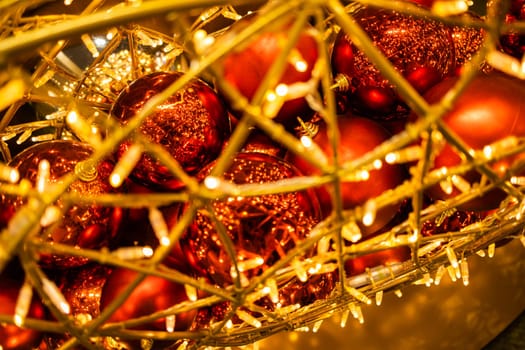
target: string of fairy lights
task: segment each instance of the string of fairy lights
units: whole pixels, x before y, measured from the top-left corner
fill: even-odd
[[[99,348],[187,348],[241,346],[287,330],[318,330],[325,319],[338,316],[343,327],[351,316],[364,323],[361,305],[380,304],[386,291],[401,296],[405,285],[439,285],[443,277],[469,285],[469,255],[494,256],[498,243],[517,238],[525,245],[523,230],[525,207],[523,165],[524,140],[520,130],[474,149],[442,120],[480,72],[496,71],[519,80],[525,76],[524,60],[498,49],[498,38],[505,33],[523,31],[521,22],[504,22],[509,1],[491,1],[483,18],[462,16],[473,4],[468,1],[433,1],[430,8],[411,2],[374,0],[348,2],[307,0],[261,3],[253,2],[199,1],[194,3],[155,1],[67,1],[55,8],[43,1],[0,1],[0,151],[0,195],[17,199],[6,206],[15,209],[0,232],[0,271],[8,274],[13,259],[18,259],[26,278],[16,289],[11,315],[0,314],[1,323],[35,330],[44,349]],[[452,89],[430,104],[355,21],[354,15],[366,5],[451,25],[478,29],[486,33],[465,62]],[[408,102],[403,107],[420,116],[355,158],[338,163],[332,160],[345,157],[334,145],[349,136],[338,133],[338,103],[356,81],[334,73],[330,56],[336,39],[345,31],[388,83],[395,85],[396,97]],[[208,136],[206,143],[225,137],[213,166],[197,176],[163,146],[137,131],[158,114],[186,102],[194,114],[154,129],[163,140],[175,125],[194,117],[191,131],[210,112],[218,126],[226,115],[229,135]],[[90,205],[111,209],[112,221],[121,208],[132,213],[124,221],[140,217],[151,237],[135,239],[132,244],[97,246],[99,231],[77,234],[56,233],[56,227],[82,225],[67,221],[69,209]],[[111,274],[129,283],[117,295],[101,292],[103,283],[96,283],[98,300],[86,302],[89,311],[77,311],[83,291],[66,285],[55,266],[78,268],[87,262],[117,270]],[[277,41],[283,50],[271,53],[272,63],[266,76],[251,78],[248,67],[267,64],[263,59],[243,65],[243,55],[226,68],[220,66],[229,53],[248,46],[251,39],[292,17],[296,20]],[[60,160],[60,165],[75,163],[69,171],[55,178],[58,166],[45,159],[33,166],[31,183],[14,164],[27,148],[57,141],[82,143],[92,151],[85,159]],[[253,155],[235,158],[256,128],[269,138],[261,148],[268,153],[276,140],[284,151],[303,158],[317,170],[301,177],[282,163]],[[374,182],[376,172],[405,165],[409,174],[392,187],[349,208],[344,206],[344,183]],[[170,304],[126,319],[118,319],[119,309],[146,282],[170,292]],[[132,116],[121,123],[113,117],[124,94],[142,79],[147,79],[137,95],[166,79],[157,73],[175,71],[183,73],[133,110]],[[331,211],[325,216],[300,197],[329,183],[335,186]],[[283,106],[300,99],[316,117],[301,121],[292,129],[280,120]],[[380,261],[348,274],[347,262],[395,250],[397,261]],[[461,208],[496,191],[500,194],[496,207],[478,214]],[[100,176],[105,159],[128,140],[108,174],[108,185],[87,185]],[[459,163],[435,168],[431,165],[448,143],[459,153]],[[229,110],[218,116],[220,107],[198,109],[195,100],[205,105],[215,101],[205,86],[219,90]],[[137,186],[136,192],[126,190],[140,165],[153,187]],[[39,318],[30,313],[33,298],[38,296],[53,317]],[[298,75],[308,73],[307,80],[279,82],[289,64]],[[394,220],[373,236],[368,233],[389,209]],[[242,239],[230,233],[240,220],[260,220],[246,232],[239,228]],[[427,189],[438,188],[446,196],[426,204]],[[277,223],[263,238],[249,236],[273,220]],[[328,147],[324,150],[315,139],[320,130],[326,130]],[[252,95],[247,97],[243,80],[258,81]],[[503,175],[491,165],[509,160]],[[186,149],[203,145],[186,135]],[[190,272],[182,258],[189,258],[199,273]],[[474,183],[467,174],[475,170],[482,175]],[[161,320],[162,328],[140,328]],[[294,46],[299,42],[310,49],[304,53]],[[241,73],[241,83],[226,79]],[[117,225],[100,220],[110,230]],[[187,316],[192,326],[182,328]],[[159,191],[159,184],[174,187]],[[311,63],[307,54],[317,52]],[[69,190],[77,186],[85,193]]]

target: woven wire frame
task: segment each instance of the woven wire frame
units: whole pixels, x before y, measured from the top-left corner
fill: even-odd
[[[246,282],[236,279],[233,287],[219,288],[205,281],[162,268],[160,262],[169,252],[170,246],[160,246],[149,256],[129,261],[112,252],[92,250],[43,242],[31,235],[32,228],[38,225],[45,209],[58,199],[76,201],[83,200],[67,193],[67,181],[47,195],[30,192],[21,184],[4,182],[0,186],[0,192],[37,198],[36,207],[23,207],[0,236],[0,270],[4,269],[11,257],[18,256],[35,291],[46,303],[57,321],[25,320],[25,327],[56,333],[68,333],[72,335],[62,348],[71,348],[78,344],[90,348],[98,347],[96,337],[169,339],[181,347],[232,346],[248,344],[276,333],[315,325],[324,319],[368,303],[379,293],[397,290],[410,283],[429,283],[448,266],[459,266],[470,255],[493,246],[500,239],[520,236],[523,226],[523,195],[520,187],[505,179],[495,178],[488,164],[492,159],[473,152],[440,121],[442,117],[494,52],[502,24],[502,11],[495,10],[501,4],[495,1],[482,22],[474,22],[421,8],[409,3],[386,1],[356,1],[347,5],[337,0],[326,1],[302,0],[263,4],[249,1],[236,5],[211,0],[188,3],[158,1],[106,4],[102,1],[83,2],[72,14],[29,14],[41,5],[38,1],[1,2],[0,79],[3,91],[14,91],[11,101],[1,103],[0,144],[5,163],[26,144],[57,139],[76,139],[94,145],[93,162],[104,158],[142,122],[162,102],[194,78],[203,76],[245,111],[228,145],[219,157],[212,174],[219,178],[255,126],[294,153],[302,154],[322,169],[323,176],[307,176],[259,186],[240,185],[216,188],[213,192],[182,171],[175,160],[144,138],[138,138],[146,151],[161,160],[186,186],[183,192],[175,194],[126,194],[89,198],[97,204],[119,207],[159,207],[170,202],[188,202],[189,208],[168,235],[172,245],[184,231],[198,209],[229,195],[247,196],[298,191],[329,182],[336,183],[365,169],[371,169],[389,154],[405,150],[422,135],[430,135],[437,130],[464,155],[467,161],[443,174],[428,171],[434,147],[429,141],[424,154],[412,168],[411,179],[372,200],[374,210],[402,200],[410,200],[413,208],[407,219],[373,239],[344,245],[343,232],[349,224],[362,220],[370,209],[364,206],[345,211],[335,204],[334,215],[317,225],[307,238],[261,274]],[[232,50],[275,23],[292,16],[296,24],[290,31],[288,44],[272,69],[276,73],[283,69],[287,57],[304,26],[314,23],[320,55],[312,78],[316,89],[307,93],[310,103],[332,128],[334,150],[337,143],[334,79],[330,67],[329,53],[336,32],[345,30],[393,85],[409,107],[421,117],[399,134],[352,162],[327,167],[314,157],[296,135],[284,130],[278,123],[261,115],[265,94],[272,86],[272,76],[264,79],[256,97],[250,102],[224,81],[215,63]],[[388,8],[404,13],[434,18],[449,24],[480,26],[487,32],[482,46],[465,67],[454,89],[435,105],[429,105],[397,71],[352,18],[353,8],[364,4]],[[33,257],[40,251],[70,256],[82,256],[98,263],[138,270],[137,284],[145,275],[152,274],[206,293],[206,297],[116,325],[105,323],[114,309],[127,298],[125,293],[108,309],[86,324],[78,324],[56,306],[57,296],[42,286],[45,274]],[[308,277],[337,270],[339,282],[326,297],[309,304],[269,311],[253,303],[264,294],[270,281],[280,281],[306,273]],[[125,128],[106,117],[119,89],[148,72],[181,69],[186,74],[157,96],[156,103],[145,106]],[[424,222],[440,220],[454,212],[455,207],[497,186],[509,195],[493,213],[459,231],[423,237],[419,233]],[[178,332],[149,332],[129,329],[138,324],[191,310],[209,307],[225,301],[233,305],[225,318],[207,328]],[[475,168],[488,179],[483,187],[422,209],[421,199],[425,188]],[[344,272],[344,260],[399,246],[410,246],[413,260],[368,270],[364,275],[349,277]],[[230,41],[220,41],[220,34],[248,10],[264,12]],[[20,122],[19,117],[27,103],[37,105],[42,119]],[[523,152],[523,140],[519,139],[510,146],[498,150],[500,158]],[[159,15],[168,31],[153,29],[140,21]],[[68,124],[67,118],[72,112],[81,114],[80,122]],[[99,138],[93,127],[110,130],[106,138]],[[203,39],[197,36],[209,27],[214,30]],[[12,323],[14,317],[1,315],[1,322]],[[327,242],[336,249],[330,250],[317,249]],[[318,253],[311,257],[304,256],[313,246]],[[242,322],[232,325],[230,320],[244,315]],[[102,34],[104,43],[97,47],[97,39]],[[70,181],[83,175],[75,172]]]

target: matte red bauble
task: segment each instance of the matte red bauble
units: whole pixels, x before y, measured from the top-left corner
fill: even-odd
[[[126,299],[126,300],[111,316],[107,322],[121,322],[148,315],[168,308],[188,300],[184,286],[153,275],[148,275],[137,286]],[[137,277],[138,272],[123,268],[116,268],[108,277],[102,289],[100,305],[102,311],[124,291]],[[179,331],[189,330],[197,313],[196,309],[175,315],[175,325],[174,330]],[[166,331],[166,318],[161,318],[152,322],[135,327],[133,329],[148,330]],[[153,349],[162,349],[167,347],[172,342],[164,341],[153,341]],[[136,340],[130,340],[131,348],[139,348]]]
[[[482,150],[484,146],[488,145],[508,136],[525,137],[525,85],[522,81],[500,74],[481,75],[477,76],[461,95],[448,113],[443,118],[444,123],[470,147],[475,150]],[[462,210],[487,210],[497,208],[501,200],[506,194],[500,190],[494,190],[461,206]],[[461,159],[458,153],[447,143],[442,150],[435,156],[434,168],[451,167],[461,164]],[[431,103],[439,101],[442,96],[454,86],[458,78],[451,78],[441,83],[426,94],[426,99]],[[499,174],[504,175],[512,163],[524,155],[517,155],[494,163],[490,166]],[[447,199],[460,193],[455,187],[451,194],[446,194],[438,185],[430,188],[428,194],[434,199]],[[476,171],[472,171],[462,176],[472,183],[479,181],[481,175]]]
[[[289,23],[288,25],[275,26],[254,36],[249,42],[234,49],[221,62],[222,71],[225,80],[239,90],[240,93],[250,100],[254,97],[256,91],[270,68],[277,59],[289,41],[288,34],[290,27]],[[317,44],[314,35],[310,32],[313,28],[303,30],[296,44],[288,58],[285,70],[276,84],[290,85],[307,81],[312,78],[312,71],[318,56]],[[273,119],[288,126],[297,124],[297,116],[305,119],[313,114],[306,101],[302,96],[286,101]],[[221,40],[227,40],[236,35],[253,21],[256,15],[249,15],[235,24]]]
[[[424,18],[417,18],[385,9],[369,8],[361,8],[351,15],[369,36],[375,46],[389,59],[392,64],[413,86],[418,92],[422,93],[452,72],[454,67],[454,48],[450,29],[441,23]],[[334,73],[345,75],[350,84],[348,93],[352,96],[347,101],[359,114],[380,119],[404,118],[408,113],[408,108],[395,91],[394,85],[382,76],[380,72],[364,53],[354,43],[351,36],[341,30],[335,41],[332,54],[332,66]]]
[[[152,142],[161,145],[178,161],[185,171],[192,174],[197,172],[218,155],[226,138],[230,131],[229,118],[225,107],[219,97],[211,87],[201,80],[195,79],[174,94],[158,106],[152,114],[146,118],[140,126],[139,131]],[[164,90],[183,75],[179,72],[157,72],[139,78],[122,91],[112,106],[111,114],[123,124],[127,124],[144,106],[151,98]],[[162,163],[148,155],[144,155],[130,175],[133,179],[149,187],[160,190],[170,190],[179,189],[182,185]],[[119,158],[129,147],[131,142],[123,142],[118,148],[117,153]]]
[[[337,123],[340,136],[340,143],[338,147],[339,160],[341,164],[357,159],[373,149],[388,139],[391,135],[379,123],[366,118],[350,116],[338,117]],[[406,177],[405,169],[399,165],[392,165],[384,163],[380,169],[369,170],[369,179],[365,181],[342,181],[341,190],[343,209],[350,209],[364,204],[368,200],[376,197],[385,191],[393,189],[402,183]],[[388,223],[398,211],[399,204],[383,207],[377,213],[375,222],[369,227],[364,228],[367,233],[373,233]],[[319,129],[313,140],[324,152],[331,162],[333,158],[331,142],[327,133],[327,126],[322,120],[319,124]],[[329,216],[333,210],[332,199],[333,187],[327,185],[316,188],[324,218]],[[319,175],[320,171],[301,157],[289,152],[285,159],[296,166],[303,173],[307,175]]]
[[[296,192],[251,196],[236,196],[214,201],[212,205],[215,215],[230,239],[238,262],[249,260],[257,263],[244,271],[245,277],[250,278],[257,275],[286,255],[288,251],[309,235],[310,231],[320,220],[318,203],[313,191],[308,190]],[[206,274],[216,283],[223,286],[232,284],[233,279],[231,275],[232,261],[213,221],[206,210],[199,210],[194,220],[181,240],[182,250],[193,256],[189,261],[194,261],[202,272]],[[296,177],[300,174],[293,166],[275,157],[261,153],[238,153],[233,160],[230,167],[223,175],[225,181],[240,184],[263,184]],[[206,177],[213,165],[213,163],[197,176],[201,180]]]
[[[42,238],[50,243],[54,242],[76,246],[88,249],[97,249],[108,246],[115,240],[123,215],[122,208],[97,205],[79,204],[67,205],[59,199],[56,204],[64,213],[59,224],[51,230],[42,230],[41,234],[45,232],[46,236]],[[37,144],[28,148],[13,158],[9,165],[19,171],[20,178],[29,180],[35,186],[37,181],[39,165],[42,160],[49,162],[49,184],[59,183],[62,177],[83,168],[76,166],[90,157],[93,151],[89,145],[73,141],[63,140],[58,140]],[[118,192],[107,182],[114,166],[109,161],[102,161],[95,167],[86,169],[89,173],[89,178],[83,177],[80,173],[80,178],[70,185],[67,191],[80,195],[97,195]],[[79,257],[51,256],[43,253],[40,257],[40,264],[45,267],[69,267],[83,264],[88,260]],[[9,212],[8,218],[27,202],[24,198],[9,196],[2,193],[0,206],[2,211]]]
[[[42,339],[42,334],[38,331],[25,328],[21,328],[13,324],[8,324],[2,323],[0,326],[0,349],[5,350],[30,350],[36,348]],[[0,314],[12,316],[14,315],[19,293],[22,283],[10,279],[2,278],[0,281]],[[46,318],[46,312],[42,303],[34,296],[26,318],[38,319],[42,320]]]

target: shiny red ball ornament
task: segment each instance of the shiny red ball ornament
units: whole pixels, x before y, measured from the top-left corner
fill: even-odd
[[[390,61],[395,69],[399,71],[418,92],[422,93],[454,71],[454,47],[450,29],[442,23],[425,18],[418,18],[386,9],[363,7],[352,13],[354,19],[368,35],[374,44]],[[405,103],[396,93],[394,84],[383,77],[379,71],[366,55],[355,45],[350,34],[341,31],[336,38],[333,48],[331,62],[334,73],[344,75],[350,84],[347,93],[351,96],[347,99],[351,107],[361,115],[384,120],[407,117],[408,109]]]
[[[238,263],[245,262],[247,267],[243,274],[247,279],[259,274],[283,257],[303,239],[307,237],[312,229],[320,220],[319,205],[313,191],[306,191],[250,196],[234,196],[214,201],[212,205],[216,216],[232,243]],[[182,249],[188,256],[187,260],[195,262],[195,268],[221,287],[233,284],[232,269],[232,261],[213,221],[205,209],[199,211],[180,241]],[[238,153],[223,176],[224,181],[237,184],[265,184],[299,176],[299,172],[290,164],[267,154],[255,153]],[[197,176],[201,180],[205,179],[213,166],[213,162]]]
[[[70,185],[67,192],[79,195],[88,195],[92,196],[119,192],[110,185],[108,180],[114,165],[108,161],[101,161],[98,165],[94,166],[84,163],[92,154],[93,150],[89,145],[75,141],[63,140],[55,140],[34,145],[21,152],[7,164],[18,171],[21,179],[28,179],[32,185],[36,187],[39,171],[39,164],[44,160],[49,163],[49,178],[47,186],[60,182],[62,177],[75,171],[80,177]],[[122,208],[89,204],[68,204],[59,199],[55,205],[65,213],[58,224],[50,230],[42,228],[39,234],[47,234],[43,239],[50,243],[61,243],[88,249],[97,249],[109,246],[116,238],[124,213]],[[44,267],[54,268],[61,267],[70,267],[85,264],[87,258],[40,254],[40,264]],[[10,215],[4,215],[8,219],[28,201],[23,198],[0,194],[0,206],[2,211]]]
[[[269,27],[257,34],[248,42],[236,48],[226,55],[220,63],[224,79],[233,86],[238,89],[241,94],[251,101],[262,81],[289,41],[289,32],[291,24]],[[318,57],[318,47],[312,32],[313,28],[308,27],[300,35],[287,60],[286,67],[275,86],[283,84],[289,86],[293,84],[307,82],[312,78],[312,72]],[[306,119],[313,114],[304,97],[295,97],[287,100],[277,112],[273,120],[288,126],[296,126],[298,117]],[[235,23],[222,39],[227,41],[251,24],[258,15],[249,15]],[[233,108],[235,103],[231,103]]]
[[[479,74],[459,97],[450,111],[443,118],[444,123],[472,149],[480,151],[486,146],[509,136],[525,137],[525,84],[520,80],[502,74],[495,73],[491,74]],[[497,189],[460,206],[461,210],[487,210],[497,208],[505,195],[503,191]],[[436,156],[434,162],[434,168],[452,167],[461,163],[462,159],[456,150],[447,143],[444,147]],[[454,85],[458,78],[450,78],[431,89],[425,96],[429,103],[438,102]],[[519,154],[490,164],[492,169],[503,177],[516,159],[523,158],[523,154]],[[438,184],[429,188],[428,195],[434,199],[445,199],[453,197],[461,193],[455,187],[450,195],[445,193]],[[473,183],[480,181],[480,174],[474,170],[462,175],[468,182]]]
[[[36,348],[42,339],[42,332],[26,328],[21,328],[14,324],[1,323],[0,326],[0,349],[5,350],[30,350]],[[22,283],[17,281],[5,278],[0,278],[0,315],[7,315],[11,317],[15,314],[16,305]],[[27,316],[27,318],[42,320],[46,319],[46,311],[40,300],[35,295],[31,302]]]
[[[218,95],[210,86],[200,79],[194,79],[158,106],[153,113],[146,118],[138,129],[150,141],[164,147],[186,172],[193,174],[197,172],[218,155],[230,131],[229,117],[225,107]],[[144,106],[153,97],[167,88],[184,74],[180,72],[158,72],[143,76],[133,82],[119,94],[111,109],[111,114],[123,124],[127,124]],[[163,164],[151,156],[144,154],[129,177],[146,186],[159,190],[173,190],[180,189],[182,185]],[[117,155],[119,159],[130,146],[130,142],[123,142],[118,148]]]
[[[180,303],[188,300],[188,298],[183,285],[152,275],[148,275],[134,289],[123,304],[111,315],[107,322],[121,322],[144,316],[167,309]],[[101,311],[107,308],[137,277],[138,273],[135,271],[123,268],[116,268],[108,277],[102,289],[100,303]],[[175,315],[175,322],[174,331],[183,331],[188,330],[191,326],[197,313],[196,309]],[[140,330],[167,331],[166,318],[161,318],[149,323],[138,325],[132,329]],[[152,349],[163,349],[168,347],[174,341],[160,341],[154,340]],[[139,349],[140,340],[132,339],[129,340],[121,338],[120,340],[128,345],[132,349]]]
[[[377,122],[367,118],[352,116],[342,116],[337,119],[337,124],[340,136],[340,141],[338,148],[339,162],[342,164],[360,158],[390,138],[390,134]],[[399,165],[393,165],[383,162],[381,168],[370,170],[368,179],[360,181],[341,181],[341,192],[343,209],[351,209],[365,204],[368,200],[376,197],[385,191],[393,189],[399,185],[406,179],[407,175],[404,168]],[[400,204],[395,204],[379,209],[374,223],[368,227],[362,227],[365,233],[370,234],[385,226],[394,216],[397,212]],[[329,161],[333,162],[333,154],[326,124],[320,121],[318,132],[312,139],[315,144],[323,150]],[[333,187],[328,185],[315,188],[321,205],[323,217],[327,217],[331,214],[333,207],[332,203]],[[320,171],[301,157],[289,152],[285,159],[298,168],[304,175],[319,175]]]

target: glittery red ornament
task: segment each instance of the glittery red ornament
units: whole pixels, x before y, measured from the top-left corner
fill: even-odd
[[[338,147],[339,160],[340,164],[357,159],[390,138],[390,134],[378,123],[366,118],[351,116],[338,117],[337,124],[340,136],[340,143]],[[384,163],[380,169],[369,170],[369,178],[365,181],[342,181],[341,186],[341,192],[343,209],[351,209],[357,206],[364,205],[367,200],[372,199],[386,191],[395,188],[405,180],[406,174],[403,166]],[[374,223],[369,227],[363,227],[366,233],[373,233],[388,223],[397,212],[399,204],[395,204],[379,209]],[[325,153],[329,161],[333,161],[333,154],[331,148],[331,142],[327,133],[326,123],[319,121],[319,129],[313,140]],[[329,184],[316,188],[324,218],[332,213],[332,195],[333,189]],[[320,174],[319,170],[313,166],[301,157],[289,152],[285,159],[299,168],[301,172],[307,175]]]
[[[307,191],[251,196],[236,196],[214,201],[212,205],[216,216],[232,243],[238,261],[261,261],[242,273],[249,279],[259,274],[281,258],[300,241],[308,236],[312,228],[319,222],[320,218],[317,199],[312,191]],[[216,283],[223,286],[232,284],[233,279],[230,273],[233,265],[217,229],[206,210],[200,210],[182,238],[181,245],[183,251],[193,256],[189,259],[197,264],[196,268],[206,274]],[[224,180],[238,184],[262,184],[295,177],[300,174],[293,166],[272,156],[261,153],[239,153],[234,158],[231,165],[224,175]],[[197,176],[201,180],[208,176],[213,163]]]
[[[49,162],[49,185],[60,181],[61,177],[76,171],[79,175],[79,179],[73,182],[66,191],[79,195],[97,195],[118,192],[109,184],[108,179],[113,169],[113,165],[107,161],[102,161],[95,167],[82,162],[88,159],[92,154],[93,150],[89,145],[73,141],[63,140],[57,140],[38,144],[28,148],[13,158],[9,165],[19,171],[20,178],[29,180],[35,187],[37,181],[39,165],[43,159]],[[50,231],[43,229],[40,234],[47,234],[43,239],[49,242],[54,242],[76,246],[88,249],[96,249],[109,246],[115,239],[123,214],[122,208],[89,204],[67,204],[58,199],[56,206],[65,212],[59,224]],[[45,267],[69,267],[83,264],[88,260],[80,257],[70,257],[41,254],[40,263]],[[27,202],[24,198],[1,194],[1,209],[13,213]]]
[[[126,300],[112,315],[107,322],[121,322],[148,315],[161,311],[188,300],[184,286],[174,282],[152,275],[148,275],[138,285],[126,299]],[[108,276],[107,280],[102,289],[100,305],[102,311],[123,292],[135,279],[139,275],[135,271],[123,268],[117,268]],[[196,309],[175,315],[175,323],[174,330],[179,331],[188,330],[192,324],[197,313]],[[167,331],[166,318],[161,318],[151,322],[133,327],[133,329],[144,330],[148,330]],[[158,341],[154,340],[152,349],[163,349],[168,347],[174,341]],[[138,349],[140,341],[120,339],[133,349]]]
[[[230,131],[229,119],[228,114],[220,98],[210,86],[200,79],[195,79],[174,94],[158,106],[154,112],[146,118],[139,128],[140,132],[152,142],[161,145],[178,161],[185,171],[192,174],[197,172],[218,155],[225,140]],[[127,124],[144,106],[152,97],[164,90],[183,75],[179,72],[160,72],[142,76],[121,92],[111,109],[111,114],[123,124]],[[164,165],[149,155],[144,155],[130,175],[133,179],[149,187],[162,190],[171,190],[180,189],[182,185]],[[130,147],[130,142],[123,142],[118,148],[117,154],[119,158]]]
[[[256,91],[270,68],[277,59],[289,41],[288,35],[291,25],[274,26],[255,35],[253,39],[228,53],[221,63],[224,79],[239,90],[241,94],[250,100],[254,97]],[[307,28],[300,34],[299,38],[288,59],[285,70],[276,85],[282,84],[289,85],[306,82],[312,78],[312,71],[318,56],[317,44],[312,33],[313,28]],[[303,96],[287,100],[273,119],[288,126],[297,124],[297,116],[305,119],[313,114]],[[236,35],[247,26],[251,24],[257,15],[250,15],[237,22],[225,35],[222,40],[227,40]]]
[[[471,148],[475,150],[482,150],[485,146],[509,136],[525,137],[525,84],[520,80],[501,74],[494,73],[486,75],[478,75],[460,96],[450,111],[443,118],[444,123]],[[502,190],[494,190],[461,206],[462,210],[485,210],[497,208],[501,200],[505,195]],[[435,168],[456,166],[462,162],[460,155],[447,143],[441,151],[436,155],[434,163]],[[452,78],[442,82],[429,91],[425,97],[431,103],[437,102],[448,91],[452,88],[458,78]],[[503,176],[513,162],[523,157],[522,153],[513,157],[509,157],[491,164],[492,169]],[[460,193],[458,189],[454,188],[451,194],[447,194],[437,185],[429,189],[428,194],[434,199],[443,199],[450,198]],[[474,170],[462,175],[466,180],[472,183],[480,181],[480,174]]]
[[[454,65],[454,48],[450,29],[442,23],[425,18],[418,18],[395,12],[391,10],[363,7],[351,15],[369,36],[374,44],[390,61],[395,68],[421,93],[425,91],[453,71]],[[335,41],[332,54],[332,66],[334,73],[345,75],[350,84],[348,93],[352,96],[348,99],[350,106],[360,114],[379,119],[405,118],[408,113],[408,108],[396,93],[393,83],[384,78],[379,71],[364,53],[355,46],[350,35],[341,30]]]
[[[4,350],[29,350],[37,347],[42,338],[42,333],[36,330],[25,328],[21,328],[13,324],[2,323],[0,326],[0,348]],[[20,282],[5,278],[0,278],[0,314],[14,316],[17,301],[22,284]],[[42,303],[34,296],[31,302],[27,316],[27,318],[38,319],[42,320],[46,318],[46,312]]]

